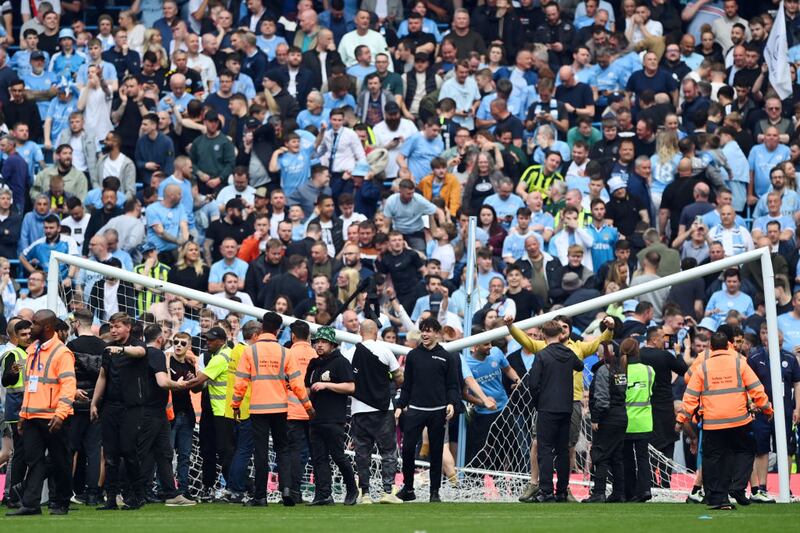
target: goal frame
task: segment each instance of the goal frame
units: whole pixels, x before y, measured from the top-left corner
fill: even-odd
[[[783,397],[784,390],[781,377],[780,357],[774,277],[770,248],[762,247],[651,281],[517,322],[516,326],[523,330],[541,325],[559,315],[573,316],[601,308],[657,290],[755,261],[761,262],[769,346],[768,348],[775,420],[782,421],[785,416]],[[263,315],[267,310],[233,301],[168,282],[158,280],[84,258],[53,251],[50,256],[48,276],[48,308],[57,309],[58,290],[50,290],[59,286],[59,262],[143,286],[155,291],[170,292],[180,296],[248,315],[258,317]],[[788,455],[786,430],[784,423],[775,423],[779,487],[778,502],[790,503],[788,462],[782,459]],[[480,343],[490,342],[508,336],[508,328],[504,326],[442,344],[444,348],[451,353],[456,353]],[[336,337],[339,342],[357,343],[362,340],[360,336],[346,331],[336,330]],[[389,343],[382,343],[398,355],[405,355],[410,351],[407,347]],[[299,319],[281,314],[285,326]],[[316,331],[321,325],[309,323],[311,330]]]

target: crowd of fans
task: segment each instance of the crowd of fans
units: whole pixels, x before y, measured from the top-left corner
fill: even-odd
[[[800,60],[800,6],[796,0],[782,2],[786,20],[775,20],[776,2],[645,0],[483,0],[339,0],[311,1],[135,0],[132,5],[87,17],[79,0],[2,3],[5,27],[0,29],[1,174],[0,185],[0,322],[28,319],[47,306],[47,291],[59,291],[57,315],[66,319],[89,310],[97,330],[120,312],[163,329],[168,348],[175,334],[188,334],[195,355],[207,353],[209,329],[224,324],[230,342],[243,342],[242,328],[255,317],[61,264],[58,287],[46,285],[51,251],[71,254],[238,302],[357,334],[364,319],[374,320],[384,341],[417,346],[420,320],[439,319],[444,341],[464,337],[468,216],[477,216],[477,275],[472,301],[474,331],[500,328],[507,316],[517,321],[761,247],[771,248],[780,328],[787,392],[787,427],[793,444],[800,415],[792,398],[800,341],[800,243],[797,163],[800,158],[800,92],[795,61]],[[576,316],[568,322],[573,339],[600,340],[606,316],[616,321],[614,340],[637,335],[646,347],[669,351],[688,366],[721,326],[734,328],[764,385],[769,372],[753,360],[764,355],[765,302],[760,264],[751,263]],[[522,377],[532,365],[524,346],[508,339],[475,349],[466,363],[482,390],[470,456],[481,450],[498,407],[504,406],[514,384],[507,366]],[[792,93],[782,99],[773,87],[764,54],[768,35],[785,24]],[[668,379],[661,402],[674,422],[672,402],[681,400],[683,379]],[[577,380],[571,442],[573,453],[582,417],[583,380]],[[668,423],[656,447],[670,456],[677,437]],[[769,423],[759,440],[761,457],[771,451]],[[277,335],[282,344],[292,341],[287,327]],[[686,459],[691,467],[697,453],[686,444]],[[656,480],[668,487],[668,473]]]

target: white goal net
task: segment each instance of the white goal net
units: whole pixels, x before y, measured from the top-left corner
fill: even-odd
[[[453,477],[443,480],[441,494],[448,501],[475,502],[496,501],[503,502],[517,501],[531,477],[531,455],[532,429],[535,418],[527,388],[521,386],[510,394],[510,401],[491,426],[485,446]],[[176,293],[181,291],[161,282],[158,290],[152,290],[138,274],[114,269],[119,278],[110,275],[109,267],[82,260],[83,291],[59,286],[59,297],[69,312],[81,308],[89,308],[96,318],[99,329],[113,310],[125,311],[145,326],[154,323],[174,333],[179,327],[172,316],[166,315],[167,302],[181,297]],[[665,501],[683,500],[693,485],[694,474],[651,447],[649,457],[649,465],[654,480],[653,499]],[[585,497],[590,486],[590,465],[591,429],[587,414],[583,419],[570,481],[572,494],[579,499]],[[196,429],[190,469],[190,492],[197,495],[203,487],[203,460],[200,452],[198,433]],[[417,463],[416,488],[420,499],[426,501],[430,482],[426,458],[422,456]],[[375,450],[373,457],[370,483],[374,497],[381,491],[380,458]],[[107,298],[99,297],[96,286],[128,294],[131,298],[118,298],[118,308],[107,309]],[[314,480],[312,467],[306,463],[301,488],[306,500],[313,498]],[[221,309],[238,309],[234,302],[204,294],[203,299]],[[341,500],[344,496],[344,485],[338,471],[334,466],[333,496]],[[269,477],[269,494],[272,499],[278,500],[277,473]],[[201,323],[201,318],[197,309],[187,305],[184,319]],[[223,492],[225,483],[218,469],[216,487],[219,493]],[[402,485],[400,457],[395,485]],[[271,472],[277,472],[275,456],[270,454]],[[348,441],[346,450],[352,459],[352,445]],[[143,301],[151,302],[146,308],[142,309]],[[242,321],[232,320],[234,325]]]

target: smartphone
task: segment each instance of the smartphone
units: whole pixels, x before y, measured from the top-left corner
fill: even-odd
[[[698,216],[700,215],[696,216],[694,222],[699,225],[703,223],[703,219],[702,216]]]

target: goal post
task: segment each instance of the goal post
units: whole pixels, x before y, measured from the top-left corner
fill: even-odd
[[[769,248],[764,247],[703,265],[573,305],[520,321],[516,325],[522,329],[538,326],[558,315],[572,316],[601,308],[660,289],[755,261],[761,261],[769,344],[769,357],[775,419],[780,422],[785,418],[782,389],[776,303],[774,287],[774,275]],[[154,291],[173,294],[246,315],[261,317],[267,310],[237,302],[175,284],[158,280],[84,258],[52,251],[50,258],[48,276],[48,308],[57,309],[61,291],[58,271],[61,263],[145,287]],[[779,489],[778,502],[790,502],[788,461],[783,460],[787,455],[786,429],[783,423],[775,423],[779,478]],[[454,354],[480,343],[497,340],[508,335],[508,329],[504,326],[443,344],[444,348]],[[337,340],[341,342],[356,343],[361,341],[360,336],[348,332],[337,330]],[[399,356],[409,352],[408,347],[387,343],[383,343]],[[285,326],[299,319],[281,314]],[[313,332],[321,326],[309,323]]]

